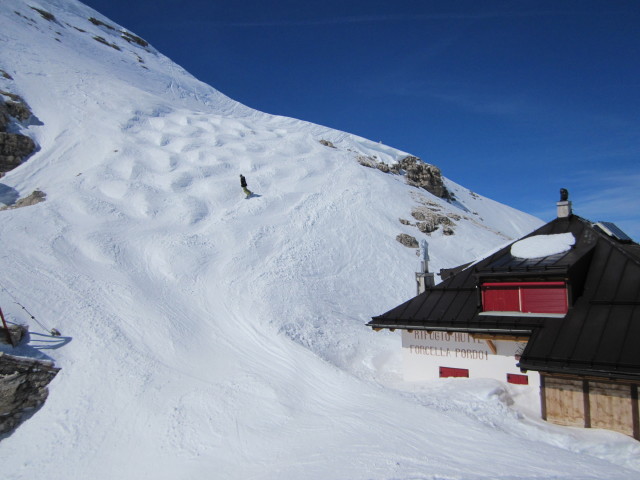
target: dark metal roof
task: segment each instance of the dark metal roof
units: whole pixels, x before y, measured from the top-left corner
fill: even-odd
[[[520,363],[521,368],[620,378],[640,378],[640,256],[640,247],[636,244],[624,244],[613,238],[598,232],[597,243],[585,277],[583,293],[562,321],[553,323],[549,318],[531,340],[523,353]]]
[[[371,320],[368,325],[374,328],[391,328],[454,331],[516,335],[532,335],[518,365],[524,369],[618,378],[640,379],[640,260],[640,245],[633,243],[624,243],[594,228],[591,223],[573,214],[568,218],[555,219],[527,236],[572,232],[577,242],[568,252],[535,259],[522,259],[511,256],[509,245],[488,257],[453,274],[437,286],[429,288],[426,292]],[[535,279],[546,280],[561,279],[569,284],[574,302],[564,318],[526,315],[493,315],[481,314],[481,301],[478,286],[483,280],[499,281],[530,280]]]

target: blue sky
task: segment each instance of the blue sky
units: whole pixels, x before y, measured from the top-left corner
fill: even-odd
[[[270,113],[302,119],[352,133],[407,151],[441,168],[445,176],[474,191],[549,221],[554,217],[561,186],[569,190],[575,213],[593,221],[612,220],[636,240],[640,239],[640,19],[640,0],[527,1],[331,0],[320,1],[214,0],[87,0],[83,2],[150,42],[153,46],[201,80],[247,106]]]

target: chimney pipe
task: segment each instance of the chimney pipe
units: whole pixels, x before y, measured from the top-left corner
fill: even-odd
[[[569,218],[572,214],[572,203],[568,200],[569,194],[567,189],[561,187],[560,192],[560,200],[557,204],[557,218]]]

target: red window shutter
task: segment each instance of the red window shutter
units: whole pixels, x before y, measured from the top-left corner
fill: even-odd
[[[517,374],[513,374],[507,373],[507,382],[509,383],[523,385],[528,385],[528,377],[527,375]]]
[[[529,313],[566,313],[568,309],[567,300],[567,292],[565,286],[547,286],[543,285],[537,286],[528,286],[524,285],[521,289],[522,311]]]
[[[456,368],[446,367],[440,367],[440,378],[455,377],[460,377],[469,378],[469,370],[467,369]]]
[[[567,288],[565,282],[520,282],[486,283],[481,286],[483,307],[483,311],[487,311],[535,313],[567,313],[568,307]]]
[[[520,311],[519,290],[517,286],[483,286],[482,291],[484,311]]]

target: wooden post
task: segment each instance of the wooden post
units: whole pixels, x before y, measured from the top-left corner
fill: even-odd
[[[591,428],[591,418],[590,397],[590,393],[589,382],[587,379],[583,379],[583,390],[584,412],[584,424],[585,428]]]
[[[633,436],[636,440],[640,440],[640,418],[638,394],[638,385],[631,385],[632,414],[633,424]]]
[[[546,393],[545,382],[546,376],[541,373],[540,376],[540,389],[541,411],[541,418],[546,421],[547,420],[547,416]]]

